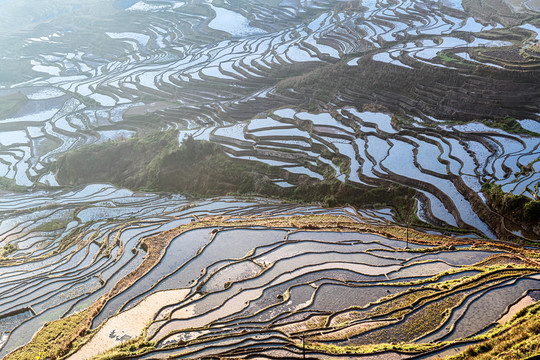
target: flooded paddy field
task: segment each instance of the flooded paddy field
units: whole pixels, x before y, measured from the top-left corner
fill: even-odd
[[[502,191],[535,199],[538,195],[538,105],[534,84],[520,78],[512,86],[508,80],[517,66],[534,78],[538,59],[531,48],[539,33],[536,17],[525,25],[499,23],[470,15],[459,2],[364,2],[360,9],[343,11],[338,3],[282,3],[274,6],[248,2],[243,6],[226,3],[136,2],[127,7],[122,1],[109,4],[96,0],[87,4],[43,7],[51,21],[39,27],[41,17],[35,15],[35,33],[17,33],[18,24],[5,23],[10,37],[1,59],[7,65],[17,60],[22,81],[0,76],[0,98],[4,104],[2,118],[0,175],[9,188],[56,186],[54,162],[60,155],[87,145],[125,139],[157,130],[180,130],[179,141],[187,135],[221,144],[231,157],[260,161],[315,180],[333,177],[353,185],[386,186],[393,182],[416,190],[424,212],[421,221],[441,227],[456,227],[477,232],[480,236],[533,239],[538,237],[536,230],[506,218],[491,219],[480,190],[485,182],[501,186]],[[316,93],[308,111],[302,108],[309,93],[286,79],[298,76],[310,77],[310,71],[332,66],[361,77],[360,69],[381,66],[398,80],[405,75],[420,79],[414,90],[388,99],[393,90],[380,89],[367,95],[363,87],[338,89],[335,98],[323,105]],[[421,79],[433,71],[441,72],[440,76],[456,78],[461,90],[451,89],[447,105],[434,108],[449,85],[442,81],[438,90]],[[475,122],[461,125],[447,121],[483,121],[485,116],[499,118],[510,116],[519,120],[521,132],[502,130]],[[497,65],[481,57],[490,51],[529,51],[519,64],[501,56]],[[81,30],[59,29],[69,15],[80,22]],[[93,15],[102,6],[110,11],[96,19],[82,16],[78,6]],[[7,13],[20,14],[20,6],[6,5]],[[284,179],[274,180],[282,188],[294,185]],[[96,39],[88,44],[79,40],[89,36]],[[336,90],[320,89],[328,97]],[[411,98],[417,99],[417,106],[411,106]]]
[[[201,1],[99,0],[42,1],[38,7],[27,1],[0,0],[0,336],[0,359],[175,358],[300,358],[323,359],[365,353],[378,359],[442,356],[498,335],[502,325],[539,300],[540,276],[538,259],[540,163],[540,6],[537,1],[500,1],[491,10],[475,1],[425,0],[304,1],[210,0]],[[100,173],[100,181],[67,181],[59,176],[62,157],[146,138],[158,132],[175,134],[168,156],[191,139],[212,144],[275,187],[275,193],[231,191],[220,197],[173,191],[155,186],[124,187],[107,176],[125,163],[108,164],[106,159],[78,165]],[[354,206],[328,191],[324,204],[282,194],[301,194],[310,185],[322,189],[345,188],[354,193],[385,190],[408,192],[412,206],[384,197]],[[137,181],[139,174],[126,171],[121,177]]]
[[[47,331],[47,325],[81,314],[89,307],[94,309],[78,345],[65,356],[70,359],[86,359],[105,354],[130,354],[129,344],[150,343],[132,354],[137,358],[193,358],[214,355],[240,357],[259,352],[268,358],[287,350],[291,357],[302,357],[301,336],[307,342],[310,356],[318,357],[331,352],[329,347],[410,342],[452,344],[457,339],[467,339],[489,331],[506,314],[536,292],[540,292],[540,273],[536,262],[524,256],[480,241],[428,235],[410,229],[410,242],[405,241],[403,229],[349,208],[326,209],[316,206],[302,206],[255,198],[242,200],[229,198],[195,201],[178,196],[137,193],[107,185],[91,185],[87,187],[53,193],[59,203],[50,206],[50,192],[11,195],[2,205],[4,238],[11,239],[17,250],[6,256],[0,280],[3,340],[0,355],[18,358],[18,351],[8,354],[30,340],[36,331]]]
[[[182,198],[132,193],[130,202],[125,202],[126,191],[102,185],[55,195],[64,197],[64,205],[43,209],[35,222],[42,229],[58,213],[71,208],[69,230],[52,230],[44,237],[41,251],[34,253],[19,250],[11,256],[12,264],[5,264],[2,279],[2,309],[10,315],[4,319],[3,331],[7,334],[2,351],[4,355],[24,343],[46,322],[68,316],[101,299],[105,299],[92,318],[90,333],[70,359],[87,359],[128,341],[150,341],[155,344],[143,358],[166,358],[170,356],[191,358],[216,354],[246,355],[263,349],[269,356],[283,348],[301,357],[300,335],[306,336],[314,354],[323,354],[329,344],[357,346],[374,343],[446,341],[470,337],[485,331],[527,293],[540,290],[540,274],[532,261],[496,248],[479,248],[465,242],[458,249],[450,249],[451,238],[434,238],[431,242],[411,243],[387,237],[399,227],[370,225],[371,220],[347,209],[330,210],[307,206],[302,207],[259,200],[245,201],[226,198],[192,203]],[[143,273],[137,271],[149,257],[149,240],[167,238],[158,261]],[[95,220],[84,222],[73,213],[73,208],[92,212]],[[24,233],[32,233],[31,228],[23,228],[27,220],[19,214],[20,223],[12,226]],[[127,286],[119,286],[123,279],[139,273]],[[29,196],[21,195],[12,204],[25,202]],[[418,327],[418,318],[431,321],[423,327]],[[96,220],[96,215],[106,212],[107,220]],[[102,198],[93,203],[89,196],[101,194]],[[482,321],[475,320],[481,307]],[[411,240],[421,235],[411,231]],[[447,314],[441,319],[434,312]]]

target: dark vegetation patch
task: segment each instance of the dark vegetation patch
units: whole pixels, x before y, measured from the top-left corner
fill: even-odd
[[[328,177],[323,180],[315,180],[303,175],[294,174],[275,166],[271,166],[260,162],[229,157],[220,145],[205,141],[200,141],[188,138],[178,147],[178,132],[171,131],[117,142],[108,142],[79,149],[62,155],[56,163],[56,177],[59,183],[65,185],[78,185],[90,183],[108,182],[135,190],[178,192],[195,196],[248,195],[260,195],[310,203],[318,202],[330,206],[346,205],[361,206],[368,204],[375,206],[393,206],[400,217],[405,218],[414,201],[415,190],[398,185],[383,187],[361,187],[342,182],[334,177]],[[281,188],[274,183],[273,179],[284,179],[295,186],[288,188]]]
[[[12,192],[21,192],[26,190],[26,187],[18,185],[17,185],[15,180],[4,177],[0,177],[0,190],[4,190]]]
[[[504,0],[463,0],[462,3],[465,12],[484,23],[500,23],[506,26],[509,26],[518,24],[531,16],[530,14],[514,12],[510,5]]]
[[[179,148],[177,132],[164,132],[117,142],[108,142],[83,148],[63,155],[57,161],[57,179],[62,184],[76,185],[85,183],[108,182],[136,190],[182,192],[198,196],[214,196],[225,195],[233,192],[244,193],[255,192],[269,195],[279,187],[271,182],[269,176],[276,177],[279,173],[279,169],[255,162],[244,161],[228,157],[218,145],[208,142],[196,141],[188,137]]]
[[[531,199],[523,195],[516,195],[509,193],[505,193],[502,189],[500,185],[489,183],[485,183],[482,188],[486,198],[486,203],[497,212],[502,215],[517,223],[526,229],[540,235],[540,226],[539,222],[540,216],[540,201]]]
[[[479,119],[534,118],[540,109],[537,99],[540,92],[540,73],[533,71],[513,71],[481,66],[458,69],[443,68],[415,62],[413,69],[372,60],[368,55],[359,60],[358,66],[350,66],[343,62],[327,65],[300,76],[290,78],[280,82],[277,87],[279,92],[286,94],[291,90],[304,95],[304,106],[313,107],[318,104],[323,104],[340,99],[359,108],[369,104],[383,105],[393,112],[420,116],[427,115],[440,119],[456,121],[471,121]]]
[[[17,251],[18,249],[18,248],[17,244],[9,243],[10,244],[6,244],[2,249],[1,255],[4,257],[5,257]]]
[[[47,232],[64,229],[66,228],[69,222],[69,220],[61,219],[59,220],[55,220],[41,224],[34,228],[32,231],[39,232]]]
[[[22,106],[28,99],[25,95],[19,92],[17,92],[4,96],[0,96],[0,119],[6,118],[18,111]]]
[[[527,61],[524,59],[520,52],[521,48],[517,47],[513,47],[507,48],[501,47],[493,50],[489,49],[490,50],[481,49],[481,54],[482,54],[489,58],[501,60],[513,63],[522,63]]]

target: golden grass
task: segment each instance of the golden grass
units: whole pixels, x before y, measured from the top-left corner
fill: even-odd
[[[88,329],[86,321],[89,317],[90,308],[62,319],[50,322],[44,325],[28,344],[16,350],[5,357],[4,360],[56,359],[66,355],[72,343],[83,335]]]
[[[385,351],[390,350],[415,353],[425,351],[437,349],[447,344],[447,343],[435,343],[419,344],[403,343],[387,344],[389,343],[381,344],[368,345],[354,346],[341,346],[329,344],[324,344],[315,342],[306,344],[306,349],[309,349],[324,352],[328,354],[365,354]],[[302,346],[301,341],[296,345],[301,348]]]
[[[536,355],[540,355],[540,301],[517,313],[508,323],[498,326],[486,335],[487,340],[478,345],[469,348],[461,354],[447,358],[452,360],[471,359],[485,360],[492,359],[525,359]]]

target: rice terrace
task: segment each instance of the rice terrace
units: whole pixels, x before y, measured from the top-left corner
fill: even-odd
[[[204,359],[540,359],[540,0],[39,0],[0,0],[0,360]]]

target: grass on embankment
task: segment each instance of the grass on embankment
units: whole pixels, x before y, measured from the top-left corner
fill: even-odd
[[[56,163],[56,178],[60,184],[71,185],[79,185],[89,183],[106,182],[136,190],[161,191],[207,197],[227,195],[258,195],[309,203],[321,203],[331,206],[345,205],[362,206],[368,204],[378,206],[392,206],[404,219],[414,200],[414,190],[398,185],[387,187],[361,187],[341,182],[332,175],[323,180],[315,180],[302,175],[294,174],[278,167],[254,161],[229,157],[221,146],[207,141],[199,141],[187,137],[179,147],[177,131],[170,131],[117,142],[109,142],[82,148],[62,155]],[[278,187],[271,179],[282,179],[296,185],[289,188]]]
[[[16,350],[5,357],[6,360],[39,359],[57,359],[67,354],[73,342],[85,333],[88,328],[88,320],[90,308],[65,318],[47,323],[43,326],[41,330],[37,332],[30,343]]]
[[[469,348],[459,355],[449,358],[454,360],[469,359],[485,360],[492,359],[526,359],[531,357],[540,355],[540,302],[537,303],[521,310],[507,323],[497,327],[486,335],[487,340],[478,345]]]
[[[487,339],[477,345],[472,346],[458,355],[446,359],[453,360],[471,359],[482,360],[497,359],[501,360],[536,359],[540,352],[540,302],[521,310],[512,320],[505,324],[498,326],[487,334],[476,337],[477,340]],[[435,350],[447,346],[459,343],[459,341],[420,344],[414,343],[406,343],[378,344],[359,346],[339,346],[324,344],[308,344],[307,348],[317,351],[321,351],[330,354],[366,354],[385,351],[396,351],[417,354],[422,352]]]

